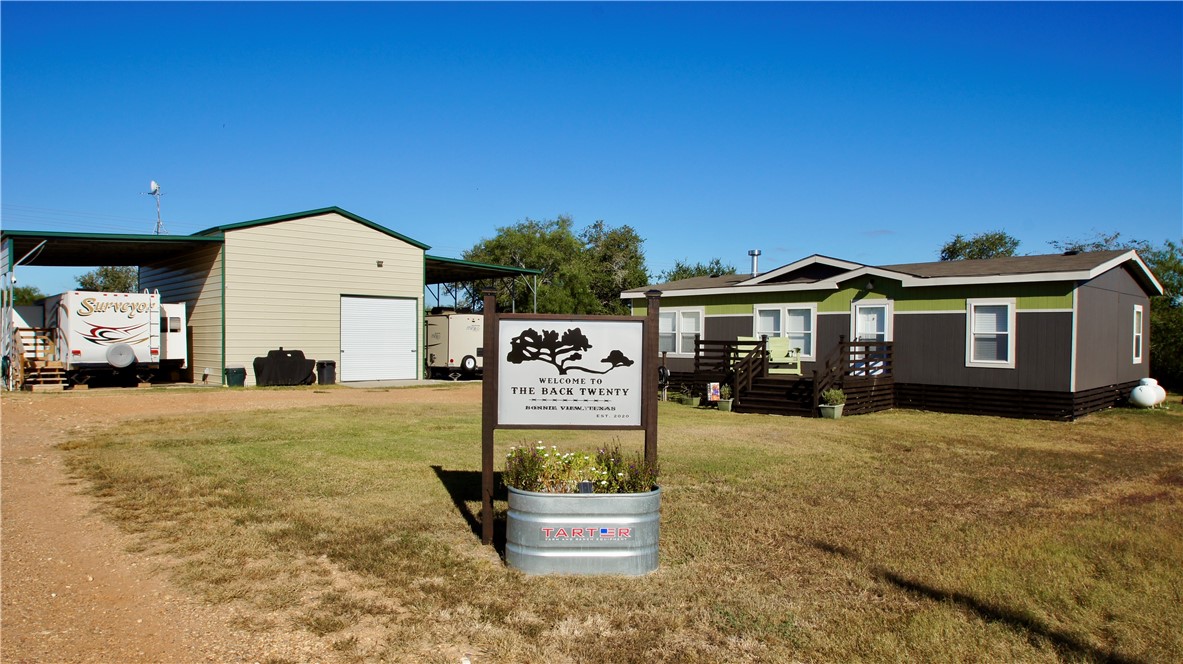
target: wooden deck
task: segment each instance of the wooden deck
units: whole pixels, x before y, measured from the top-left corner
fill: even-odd
[[[831,387],[841,387],[847,396],[845,413],[855,415],[889,409],[894,406],[892,369],[893,351],[891,342],[846,342],[845,338],[821,364],[822,368],[801,376],[771,372],[766,340],[713,341],[697,339],[694,371],[671,373],[670,386],[676,390],[686,386],[692,394],[704,394],[708,383],[716,382],[732,385],[736,412],[817,417],[820,393]]]
[[[1123,404],[1137,382],[1111,385],[1075,393],[896,383],[894,376],[894,348],[892,342],[848,342],[842,337],[837,347],[807,375],[797,376],[769,373],[766,346],[762,341],[725,341],[697,340],[694,371],[672,373],[670,384],[674,390],[686,385],[692,394],[705,395],[707,382],[730,383],[735,401],[734,412],[817,417],[821,392],[832,387],[840,387],[847,397],[844,415],[857,415],[887,410],[895,407],[944,412],[1032,419],[1073,420],[1088,414]]]

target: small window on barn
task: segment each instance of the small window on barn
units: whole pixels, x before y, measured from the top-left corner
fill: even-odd
[[[979,300],[969,299],[967,303],[967,341],[966,366],[992,368],[1015,368],[1015,303],[1014,299],[1002,300]]]
[[[1143,307],[1140,305],[1134,305],[1133,314],[1133,335],[1132,362],[1139,365],[1143,360],[1143,331],[1144,327],[1143,314]]]

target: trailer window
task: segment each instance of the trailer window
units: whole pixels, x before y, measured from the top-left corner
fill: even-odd
[[[168,317],[168,322],[167,329],[169,333],[181,332],[181,317]]]

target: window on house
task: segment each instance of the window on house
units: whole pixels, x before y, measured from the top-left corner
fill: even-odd
[[[1143,309],[1141,305],[1134,305],[1133,316],[1133,343],[1132,362],[1135,364],[1141,364],[1143,356]]]
[[[970,300],[967,304],[967,366],[974,366],[1004,368],[1014,368],[1014,340],[1015,306],[1013,300],[1002,301],[998,300]]]
[[[812,306],[795,306],[771,309],[756,309],[756,336],[785,337],[790,340],[790,347],[800,349],[802,357],[813,357],[814,350],[813,339],[816,317],[816,309]]]
[[[702,334],[702,313],[698,311],[674,311],[660,311],[659,318],[659,351],[673,353],[693,354],[695,350],[694,346],[695,336]]]
[[[778,309],[763,309],[757,311],[757,326],[756,335],[758,338],[764,336],[773,337],[780,336],[781,332],[781,311]]]
[[[686,311],[680,312],[679,329],[681,343],[679,349],[680,353],[695,353],[695,337],[701,334],[702,330],[701,319],[701,314],[697,312]]]
[[[677,353],[677,313],[673,311],[662,311],[659,315],[659,352]]]
[[[802,356],[813,356],[813,309],[788,309],[786,319],[786,335],[790,341],[790,347],[800,348]]]

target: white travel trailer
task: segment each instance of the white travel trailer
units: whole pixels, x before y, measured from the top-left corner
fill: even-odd
[[[157,375],[172,374],[173,379],[179,379],[181,370],[187,366],[187,344],[185,304],[161,304],[159,292],[127,293],[72,291],[45,298],[41,307],[15,307],[14,321],[28,353],[31,345],[51,355],[43,359],[59,363],[71,383],[84,384],[96,374],[126,371],[146,381]]]
[[[483,315],[467,314],[446,310],[442,310],[425,316],[426,334],[426,364],[429,377],[446,376],[455,380],[464,377],[476,377],[483,369]]]

